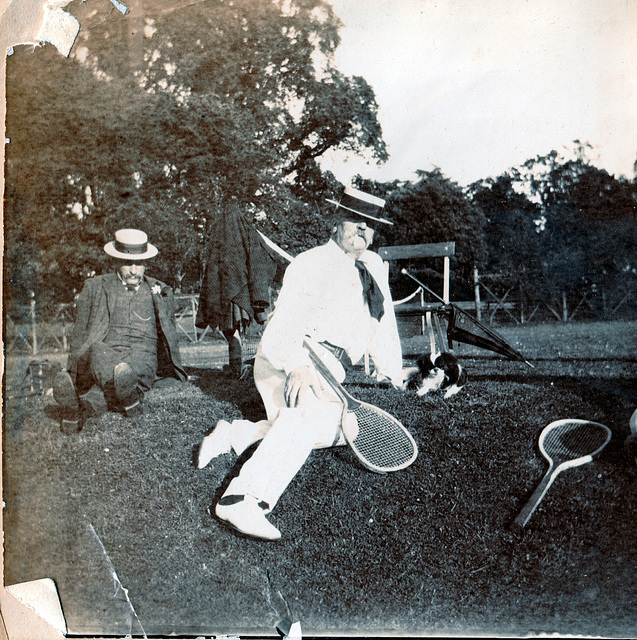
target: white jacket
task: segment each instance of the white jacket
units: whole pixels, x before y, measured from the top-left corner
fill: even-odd
[[[388,378],[396,387],[402,383],[402,353],[389,286],[386,266],[378,254],[367,250],[360,258],[376,281],[384,295],[384,314],[379,322],[371,317],[363,296],[359,273],[354,261],[332,239],[326,244],[299,254],[288,266],[274,311],[264,331],[259,349],[262,355],[277,369],[284,370],[287,375],[297,367],[310,364],[309,353],[302,347],[306,334],[318,342],[324,341],[345,349],[353,363],[358,363],[368,350],[378,378]]]

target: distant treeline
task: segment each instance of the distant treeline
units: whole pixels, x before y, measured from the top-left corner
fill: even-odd
[[[180,11],[152,13],[134,18],[116,15],[80,33],[68,59],[49,45],[35,50],[20,47],[7,60],[7,138],[4,293],[6,305],[27,304],[34,294],[41,312],[72,301],[86,277],[109,268],[102,248],[118,227],[136,227],[145,230],[160,250],[151,272],[184,292],[197,292],[204,268],[208,236],[215,220],[231,207],[238,207],[269,237],[292,255],[325,240],[329,229],[328,198],[338,198],[342,185],[320,167],[320,158],[332,148],[360,154],[380,162],[387,159],[374,92],[364,78],[344,75],[333,64],[341,26],[330,5],[322,0],[293,0],[284,4],[264,0],[194,3]],[[463,189],[440,170],[416,172],[416,180],[378,183],[355,177],[354,184],[386,199],[387,213],[396,225],[379,231],[375,245],[456,241],[456,251],[452,266],[455,287],[471,291],[472,268],[518,280],[520,295],[529,298],[595,289],[618,294],[637,285],[637,185],[634,179],[612,176],[586,159],[591,145],[576,141],[570,159],[551,151],[495,178],[489,177]]]

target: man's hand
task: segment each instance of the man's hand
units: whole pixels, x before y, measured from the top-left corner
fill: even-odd
[[[310,387],[317,397],[320,395],[320,386],[314,374],[308,366],[300,366],[293,370],[288,376],[285,383],[284,396],[286,403],[288,407],[296,407],[301,406]]]

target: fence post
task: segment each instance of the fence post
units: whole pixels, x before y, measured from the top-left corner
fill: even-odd
[[[608,311],[607,299],[606,294],[606,290],[605,286],[602,286],[602,312],[604,320],[607,320],[609,316]]]
[[[562,316],[563,322],[567,322],[568,320],[568,315],[567,302],[566,293],[564,290],[562,293]]]
[[[34,290],[29,292],[31,298],[30,305],[30,317],[31,321],[32,341],[32,352],[34,356],[37,356],[38,352],[37,325],[36,320],[36,303]]]
[[[476,316],[478,321],[481,321],[481,308],[480,295],[479,280],[478,269],[475,265],[473,270],[474,288],[475,302]]]

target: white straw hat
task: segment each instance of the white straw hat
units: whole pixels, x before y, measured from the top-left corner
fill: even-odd
[[[124,260],[143,260],[151,258],[158,254],[158,249],[153,245],[148,242],[148,238],[145,232],[135,229],[123,229],[115,232],[115,239],[104,246],[104,251],[110,256]]]
[[[369,219],[389,225],[394,225],[391,221],[378,217],[383,211],[385,200],[348,186],[344,190],[343,195],[340,201],[325,199],[330,203]]]

